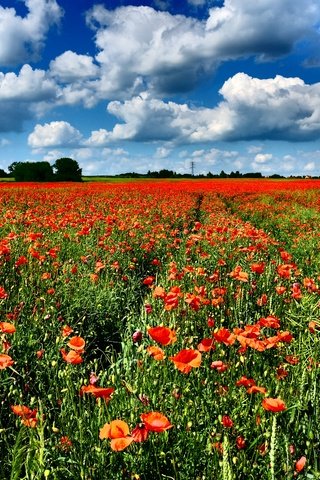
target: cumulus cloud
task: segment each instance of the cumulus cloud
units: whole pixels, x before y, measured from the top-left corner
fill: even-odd
[[[147,141],[169,141],[179,143],[248,140],[260,138],[277,140],[298,141],[308,141],[320,137],[320,105],[318,100],[320,95],[320,83],[309,85],[298,78],[287,78],[280,76],[269,79],[261,79],[253,78],[243,73],[239,73],[226,81],[220,91],[223,99],[215,108],[199,108],[173,102],[166,102],[156,99],[145,93],[123,102],[115,101],[109,103],[108,111],[122,122],[115,125],[112,131],[102,129],[93,132],[86,144],[100,146],[112,141],[124,140]],[[256,151],[258,160],[264,158]]]
[[[255,156],[254,160],[256,164],[264,164],[271,160],[273,157],[273,155],[268,153],[264,154],[262,153],[260,153]]]
[[[58,23],[63,13],[62,9],[55,0],[25,0],[24,2],[28,10],[27,16],[23,17],[19,16],[14,8],[5,8],[0,5],[0,65],[5,66],[11,66],[18,65],[37,58],[43,46],[48,31],[51,26]]]
[[[63,121],[53,121],[53,122],[44,124],[44,125],[37,124],[34,129],[32,133],[28,136],[28,143],[32,148],[53,147],[68,147],[79,144],[82,138],[82,136],[80,132],[67,122]]]
[[[5,74],[0,71],[0,132],[21,131],[23,126],[24,121],[39,113],[46,108],[49,103],[55,101],[58,94],[58,90],[54,81],[47,77],[46,71],[36,69],[34,70],[28,65],[24,65],[18,74],[11,72]]]
[[[116,98],[124,94],[131,95],[147,88],[159,93],[171,94],[191,90],[203,76],[214,69],[220,62],[252,55],[264,59],[277,57],[289,53],[297,41],[315,32],[314,28],[320,19],[320,5],[318,0],[301,0],[297,3],[290,0],[262,0],[258,2],[238,0],[225,0],[224,6],[211,8],[207,20],[201,20],[181,15],[174,15],[148,7],[121,7],[115,10],[107,10],[103,5],[96,5],[87,14],[87,22],[96,32],[95,40],[99,52],[95,58],[102,68],[102,75],[95,88],[106,98]]]
[[[59,56],[54,60],[50,62],[50,71],[51,75],[55,77],[60,81],[65,83],[72,82],[76,82],[80,80],[93,78],[97,77],[99,71],[99,67],[94,64],[94,59],[88,55],[80,55],[69,50]]]

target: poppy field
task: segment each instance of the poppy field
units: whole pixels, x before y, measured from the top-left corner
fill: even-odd
[[[131,183],[41,184],[1,184],[0,239],[0,347],[0,480],[103,480],[187,480],[233,480],[320,479],[320,195],[320,180],[283,180],[253,180],[155,181]]]

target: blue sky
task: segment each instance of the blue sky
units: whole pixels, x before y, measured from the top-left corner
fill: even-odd
[[[288,175],[320,175],[320,0],[150,0],[146,1],[36,0],[0,0],[0,168],[6,169],[14,161],[53,161],[66,156],[76,159],[86,175],[138,172],[168,168],[181,173],[190,172],[191,161],[195,166],[195,173],[230,171],[273,173]]]

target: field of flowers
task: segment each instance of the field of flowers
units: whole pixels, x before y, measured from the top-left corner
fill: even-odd
[[[110,184],[1,184],[0,239],[0,326],[1,342],[0,365],[0,480],[123,480],[233,480],[320,479],[320,181],[223,180],[193,181]]]

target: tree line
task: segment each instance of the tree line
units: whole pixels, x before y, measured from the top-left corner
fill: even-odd
[[[29,181],[45,182],[58,181],[71,181],[82,182],[82,170],[79,166],[77,161],[70,158],[61,158],[56,160],[52,166],[48,161],[32,162],[13,162],[8,168],[9,174],[8,174],[0,169],[0,176],[4,178],[9,176],[20,182]]]

